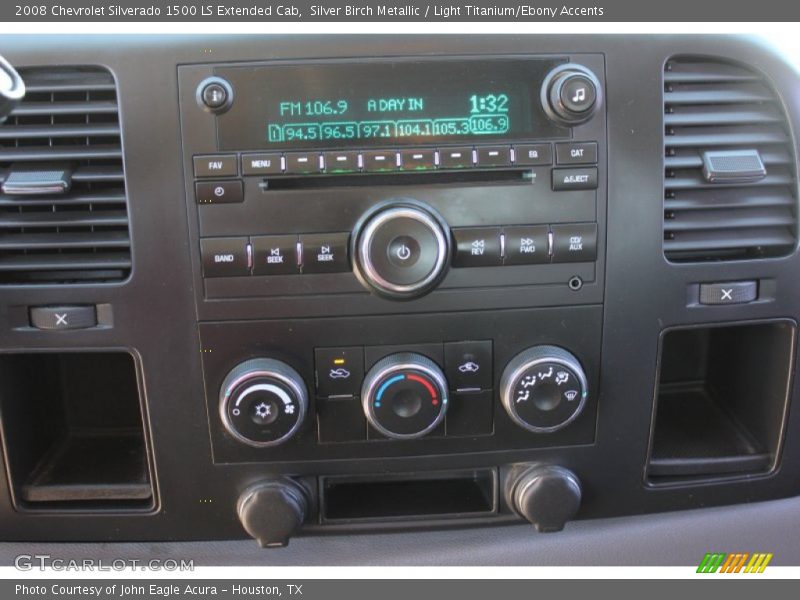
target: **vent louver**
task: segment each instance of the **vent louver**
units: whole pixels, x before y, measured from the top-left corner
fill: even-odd
[[[676,262],[742,259],[786,255],[795,247],[797,210],[795,161],[790,134],[781,105],[763,77],[740,65],[710,59],[676,58],[666,64],[664,76],[665,176],[664,229],[664,251],[668,259]],[[704,169],[711,156],[727,153],[732,157],[720,164],[736,165],[735,156],[744,154],[759,159],[767,174],[745,181],[712,179]]]
[[[26,96],[0,128],[0,284],[62,283],[120,281],[130,273],[131,262],[127,207],[116,90],[113,76],[106,69],[91,67],[72,68],[38,68],[18,69],[26,85]],[[57,188],[12,192],[12,184],[19,179],[28,183],[47,181],[60,174],[62,191]]]

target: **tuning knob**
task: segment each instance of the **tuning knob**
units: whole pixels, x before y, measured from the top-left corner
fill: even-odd
[[[241,442],[257,447],[268,447],[283,443],[294,435],[304,420],[308,404],[306,386],[301,376],[291,367],[275,359],[260,358],[246,361],[233,369],[226,377],[221,387],[219,408],[221,420],[228,433]]]
[[[530,348],[520,353],[509,362],[501,376],[500,391],[501,401],[506,411],[513,421],[522,427],[536,433],[549,433],[559,430],[575,420],[582,411],[588,396],[588,386],[585,374],[577,358],[564,349],[554,346],[543,345]]]
[[[353,239],[354,272],[365,287],[382,296],[394,299],[408,299],[421,296],[433,289],[445,274],[450,255],[450,242],[449,229],[441,217],[431,208],[415,200],[403,199],[385,203],[363,217],[356,229]]]
[[[546,113],[554,120],[564,125],[570,126],[579,124],[587,121],[595,114],[602,102],[602,88],[596,76],[588,68],[575,64],[567,64],[554,68],[546,78],[541,89],[541,100]]]
[[[395,439],[412,439],[422,437],[437,427],[444,419],[447,408],[447,383],[444,375],[436,363],[421,355],[413,353],[398,353],[384,358],[376,363],[365,376],[362,388],[362,405],[366,418],[375,429],[386,436]]]
[[[305,489],[295,482],[287,478],[279,478],[258,483],[248,489],[241,495],[237,504],[237,514],[244,529],[263,547],[282,547],[287,545],[290,538],[304,522],[308,509],[308,501]]]
[[[524,471],[512,480],[506,491],[506,499],[509,505],[521,516],[530,522],[539,532],[553,532],[562,530],[567,522],[575,516],[580,506],[582,493],[580,484],[576,475],[568,469],[556,466],[535,466]]]

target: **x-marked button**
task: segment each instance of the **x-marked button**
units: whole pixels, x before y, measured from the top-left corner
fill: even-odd
[[[741,304],[751,302],[756,300],[758,296],[758,287],[756,281],[741,281],[737,282],[709,283],[700,284],[699,299],[700,304],[710,305]]]
[[[90,328],[97,325],[96,311],[95,306],[58,306],[56,307],[34,307],[30,309],[30,322],[33,327],[43,330],[70,330]]]

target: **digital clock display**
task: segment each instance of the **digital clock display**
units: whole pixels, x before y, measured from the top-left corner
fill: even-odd
[[[358,63],[329,63],[217,68],[215,74],[229,80],[234,90],[234,101],[229,111],[217,118],[219,147],[224,150],[377,147],[385,147],[559,138],[569,136],[569,131],[555,124],[546,117],[540,103],[539,92],[544,75],[561,61],[554,60],[496,59],[479,61],[457,60],[439,60],[404,62],[378,60]]]

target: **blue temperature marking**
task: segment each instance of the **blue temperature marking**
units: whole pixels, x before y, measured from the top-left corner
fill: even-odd
[[[380,402],[383,394],[388,387],[394,383],[401,380],[405,379],[405,375],[397,375],[385,381],[380,387],[376,395],[376,402]]]

